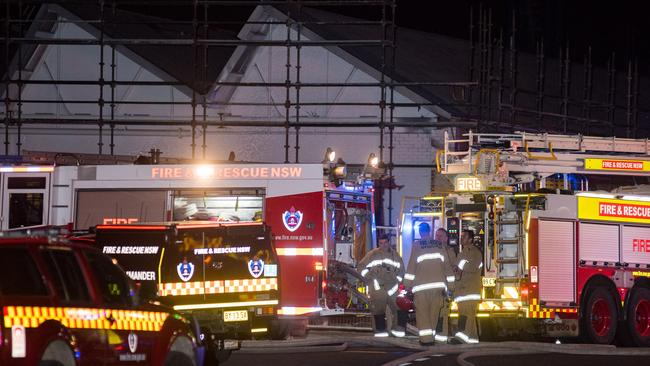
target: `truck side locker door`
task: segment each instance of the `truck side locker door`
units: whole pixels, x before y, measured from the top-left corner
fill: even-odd
[[[109,325],[107,336],[109,359],[108,364],[133,365],[151,362],[152,354],[158,334],[154,326],[157,322],[147,316],[147,312],[138,311],[134,304],[135,290],[125,273],[118,267],[114,265],[109,257],[102,254],[91,252],[86,252],[89,268],[97,285]]]
[[[62,322],[74,337],[77,343],[77,349],[72,351],[78,351],[80,356],[78,359],[80,364],[92,366],[106,364],[107,358],[105,341],[106,337],[106,332],[101,323],[88,321],[93,319],[93,312],[97,310],[96,314],[101,312],[98,308],[98,304],[92,300],[89,290],[88,279],[84,275],[77,256],[74,251],[68,248],[50,248],[41,250],[42,257],[53,280],[53,285],[61,302],[57,305],[62,309]]]

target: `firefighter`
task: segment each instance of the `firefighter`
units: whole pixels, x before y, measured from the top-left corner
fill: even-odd
[[[458,305],[459,314],[458,331],[455,335],[456,339],[464,343],[478,343],[478,337],[476,317],[477,306],[481,298],[480,294],[481,286],[481,270],[483,266],[481,250],[473,244],[474,240],[474,232],[470,230],[463,230],[461,238],[462,251],[459,256],[457,267],[458,279],[456,285],[455,296],[454,300]]]
[[[403,280],[404,272],[404,266],[401,256],[390,245],[388,236],[383,235],[378,238],[378,247],[368,252],[360,262],[357,267],[361,275],[365,280],[369,288],[370,308],[375,320],[375,337],[385,337],[389,336],[385,317],[386,311],[386,307],[388,306],[393,315],[393,319],[397,318],[397,325],[391,328],[391,334],[396,337],[404,337],[407,318],[407,313],[397,307],[396,303],[396,299],[400,285]]]
[[[436,229],[435,240],[441,244],[446,258],[446,265],[444,266],[447,285],[447,291],[444,304],[440,312],[440,317],[436,331],[436,340],[440,342],[446,342],[450,339],[448,338],[449,330],[449,317],[451,297],[454,292],[456,275],[455,271],[457,260],[458,250],[457,246],[451,246],[448,233],[444,228]]]
[[[426,223],[422,223],[418,226],[421,239],[414,242],[412,249],[407,271],[405,275],[405,285],[411,286],[414,296],[417,326],[419,330],[419,340],[422,345],[433,345],[434,339],[441,342],[446,342],[446,335],[436,333],[438,321],[446,305],[447,289],[446,275],[448,263],[442,243],[437,240],[431,240],[431,227]]]

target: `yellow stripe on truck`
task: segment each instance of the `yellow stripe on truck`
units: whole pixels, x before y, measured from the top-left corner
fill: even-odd
[[[58,321],[68,328],[91,329],[104,329],[150,331],[159,331],[167,318],[169,313],[160,312],[87,308],[61,307],[6,306],[3,309],[5,327],[10,328],[14,325],[22,325],[27,328],[35,328],[49,319]]]

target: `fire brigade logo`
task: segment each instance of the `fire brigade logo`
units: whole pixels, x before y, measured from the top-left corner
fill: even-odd
[[[132,332],[128,335],[128,341],[129,349],[131,353],[135,353],[137,349],[138,341],[137,334],[136,334]]]
[[[292,232],[296,231],[300,226],[302,222],[303,217],[303,213],[300,211],[298,211],[292,206],[289,211],[285,211],[282,216],[284,225],[286,229]]]
[[[260,277],[262,275],[264,268],[264,261],[260,259],[256,259],[254,260],[249,260],[248,265],[248,269],[252,276],[256,278]]]
[[[195,267],[190,261],[189,263],[185,257],[182,262],[177,265],[177,270],[178,274],[182,281],[186,282],[188,281],[192,278],[194,271]]]

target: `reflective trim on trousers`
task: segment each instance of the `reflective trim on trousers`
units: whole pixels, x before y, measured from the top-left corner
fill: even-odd
[[[407,280],[413,280],[415,279],[415,275],[407,273],[407,274],[404,275],[404,278]]]
[[[392,296],[397,292],[399,285],[397,284],[395,284],[392,288],[387,291],[388,296]]]
[[[448,337],[443,335],[437,334],[434,337],[435,340],[441,342],[447,342],[448,338]]]
[[[454,283],[455,281],[455,276],[447,276],[446,279],[448,283]]]
[[[463,270],[465,265],[469,262],[468,261],[464,259],[463,259],[459,262],[458,267],[459,269]]]
[[[469,294],[467,295],[459,296],[454,299],[455,302],[457,303],[465,301],[476,300],[480,300],[481,298],[480,294]]]
[[[405,331],[401,331],[391,330],[391,334],[392,332],[393,336],[398,337],[404,337],[405,335]]]
[[[423,254],[417,257],[416,262],[419,263],[424,262],[422,261],[429,260],[438,259],[444,262],[445,260],[444,256],[442,254],[438,253],[425,253],[427,254]]]
[[[374,334],[374,337],[387,337],[389,336],[388,332],[379,332]]]
[[[361,272],[361,276],[364,277],[366,276],[369,271],[367,268],[365,270],[364,268]]]
[[[401,281],[402,283],[403,279],[401,276],[396,276],[396,277],[400,283]]]
[[[479,340],[477,339],[470,338],[465,334],[462,332],[457,332],[455,335],[455,336],[463,341],[463,342],[468,343],[479,343]]]
[[[412,292],[415,293],[419,291],[430,289],[445,289],[446,291],[447,287],[444,282],[431,282],[433,283],[428,283],[417,285],[412,287]]]
[[[376,291],[380,290],[381,287],[380,286],[377,280],[375,278],[373,281],[374,290],[378,290]]]
[[[420,330],[419,331],[419,336],[424,337],[422,336],[426,336],[435,335],[435,331],[432,329],[422,329]]]

